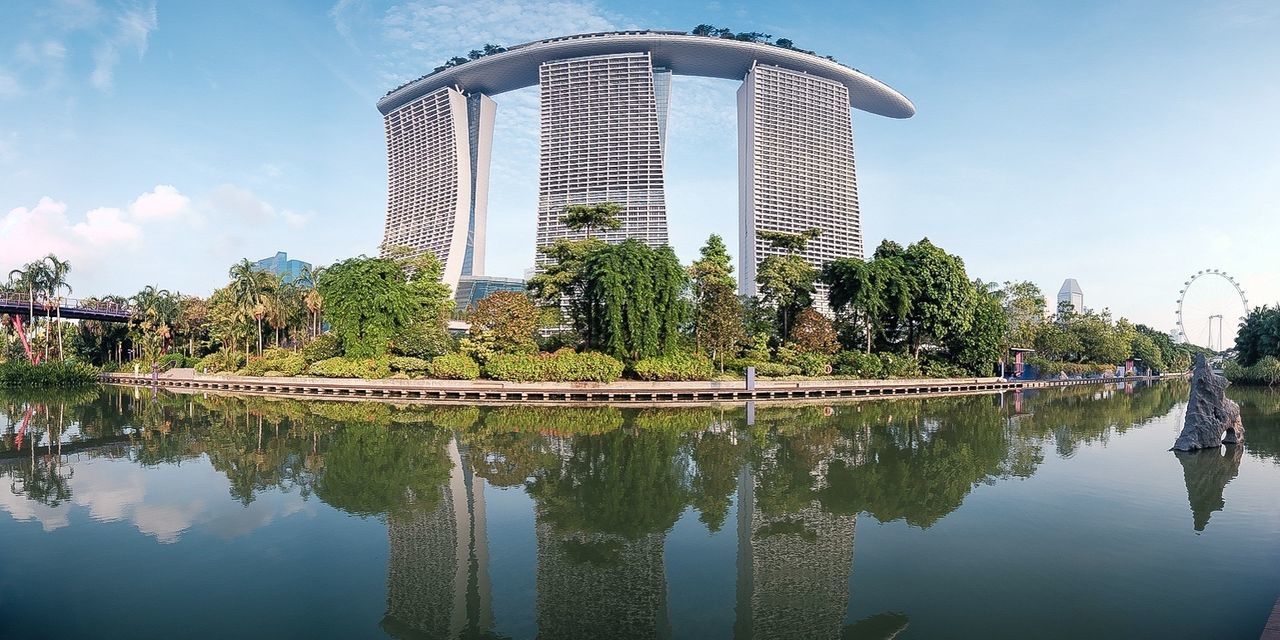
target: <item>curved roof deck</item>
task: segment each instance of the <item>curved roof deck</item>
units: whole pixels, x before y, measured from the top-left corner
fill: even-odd
[[[571,58],[648,51],[655,66],[668,68],[675,74],[742,80],[753,63],[772,65],[840,82],[848,88],[852,108],[892,118],[909,118],[916,112],[913,103],[893,88],[861,72],[816,55],[768,44],[685,34],[681,32],[645,31],[583,34],[516,45],[504,52],[487,56],[436,72],[393,90],[376,103],[379,111],[385,115],[414,100],[444,87],[457,86],[467,91],[493,95],[534,85],[539,82],[539,66],[544,62]]]

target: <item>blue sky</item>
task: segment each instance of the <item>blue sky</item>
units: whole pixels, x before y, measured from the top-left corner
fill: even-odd
[[[376,100],[390,88],[486,41],[505,45],[567,33],[627,28],[687,29],[702,22],[782,36],[870,73],[911,97],[919,113],[909,121],[854,114],[860,197],[868,247],[887,237],[905,243],[925,236],[964,258],[971,275],[986,280],[1031,279],[1052,295],[1068,275],[1081,281],[1087,304],[1168,330],[1179,287],[1188,274],[1212,266],[1235,274],[1257,304],[1280,300],[1280,117],[1280,4],[1271,0],[1208,2],[860,2],[792,3],[434,0],[305,2],[81,0],[0,2],[0,223],[0,267],[5,270],[51,250],[71,259],[76,294],[130,293],[149,283],[200,295],[221,284],[230,263],[283,251],[318,264],[377,249],[385,204],[385,149]],[[677,251],[687,260],[712,231],[733,242],[737,215],[734,81],[677,77],[674,81],[668,155],[669,221]],[[517,276],[532,263],[537,159],[535,88],[500,95],[490,203],[489,274]],[[1204,286],[1206,316],[1226,295]]]

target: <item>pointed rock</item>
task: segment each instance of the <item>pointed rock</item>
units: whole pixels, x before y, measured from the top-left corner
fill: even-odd
[[[1193,371],[1190,395],[1183,429],[1173,446],[1173,450],[1186,451],[1218,447],[1224,443],[1236,444],[1243,441],[1244,431],[1238,405],[1224,396],[1228,381],[1213,372],[1203,354],[1198,354]]]

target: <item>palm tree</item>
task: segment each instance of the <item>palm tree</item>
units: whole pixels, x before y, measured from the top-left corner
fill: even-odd
[[[34,337],[37,320],[34,314],[34,303],[36,292],[43,293],[49,289],[48,283],[51,275],[47,264],[41,260],[25,264],[21,269],[14,269],[9,273],[9,277],[17,289],[27,288],[29,310],[28,317],[31,323],[32,335]],[[45,335],[45,350],[44,359],[48,360],[49,341],[48,336],[49,330],[46,322]]]
[[[61,318],[60,314],[61,304],[57,297],[58,292],[63,289],[69,294],[73,291],[67,280],[67,276],[72,267],[69,261],[59,260],[55,254],[50,253],[42,260],[47,266],[48,279],[46,283],[49,288],[49,295],[56,305],[58,316],[57,322],[58,338],[58,350],[59,360],[63,360],[63,335]]]
[[[258,268],[246,258],[230,268],[228,274],[231,280],[230,287],[236,306],[242,317],[252,317],[257,321],[258,337],[258,352],[262,351],[262,318],[267,314],[264,302],[265,294],[270,291],[274,275]],[[249,349],[246,343],[246,356]]]
[[[623,210],[620,204],[612,202],[605,202],[596,204],[575,204],[566,206],[559,220],[568,228],[575,231],[585,230],[587,239],[591,239],[591,232],[593,228],[613,230],[621,228],[622,223],[619,217]]]
[[[319,334],[320,316],[323,306],[323,297],[318,288],[318,281],[325,268],[314,268],[309,265],[304,267],[298,279],[294,280],[295,285],[301,286],[303,290],[302,302],[308,314],[308,338],[314,338]]]

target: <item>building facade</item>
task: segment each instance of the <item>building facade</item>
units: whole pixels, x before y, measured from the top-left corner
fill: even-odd
[[[739,80],[740,253],[742,293],[755,293],[755,267],[774,251],[756,235],[763,230],[791,232],[821,229],[802,256],[816,267],[835,258],[863,256],[853,149],[851,108],[895,118],[910,118],[916,109],[901,93],[859,71],[805,51],[759,43],[665,31],[632,31],[574,35],[515,45],[502,52],[442,69],[392,90],[377,105],[385,120],[388,151],[388,206],[383,246],[401,245],[437,255],[445,264],[444,280],[456,288],[463,275],[482,275],[489,164],[495,106],[489,96],[537,84],[540,89],[540,148],[536,246],[585,235],[568,229],[558,220],[567,205],[612,202],[622,205],[622,228],[593,234],[613,243],[635,237],[652,246],[668,243],[664,151],[673,73]],[[819,292],[818,307],[825,309],[825,292]]]
[[[526,281],[522,279],[485,276],[464,275],[460,277],[455,290],[455,301],[458,309],[463,310],[471,308],[490,295],[501,291],[518,292],[526,292]]]
[[[1071,309],[1073,313],[1079,314],[1084,312],[1083,293],[1081,287],[1075,278],[1068,278],[1064,282],[1058,294],[1057,299],[1058,304],[1057,311],[1062,311],[1065,307]]]
[[[798,234],[814,228],[820,231],[800,255],[815,268],[842,257],[863,257],[862,239],[853,153],[852,128],[847,87],[838,82],[769,65],[754,65],[738,91],[740,219],[739,230],[740,294],[755,295],[757,267],[767,256],[783,254],[758,235],[761,230]],[[826,313],[826,286],[819,284],[814,306]]]
[[[445,87],[424,96],[386,115],[384,119],[388,151],[388,201],[382,248],[384,254],[393,247],[408,247],[416,254],[430,252],[444,264],[443,280],[456,289],[460,276],[483,274],[489,167],[496,105],[489,97],[479,93],[465,94],[454,87]]]
[[[277,252],[274,256],[255,261],[253,265],[255,269],[272,273],[279,277],[283,283],[291,283],[301,279],[304,273],[310,270],[312,266],[310,263],[294,259],[289,259],[286,252]]]
[[[643,52],[548,61],[540,64],[539,83],[541,94],[539,199],[536,241],[538,247],[550,245],[560,239],[583,239],[586,231],[572,231],[559,221],[567,205],[613,202],[622,206],[620,229],[593,232],[594,236],[613,243],[636,237],[653,247],[667,243],[663,145],[671,72],[654,68],[650,54]]]

